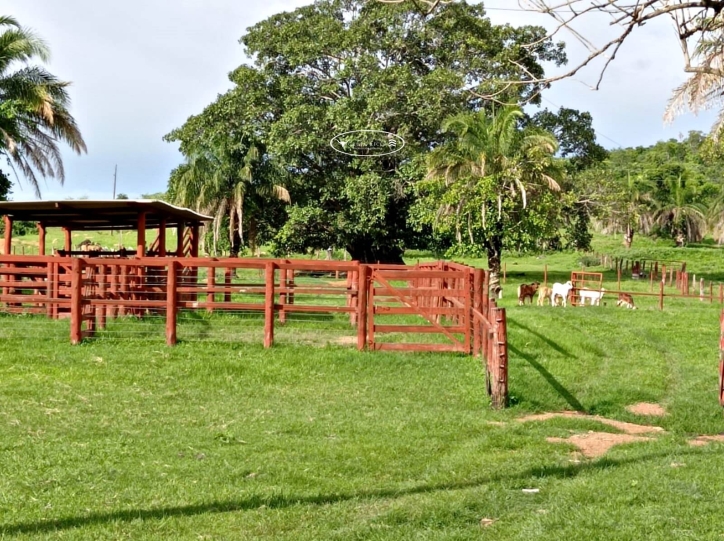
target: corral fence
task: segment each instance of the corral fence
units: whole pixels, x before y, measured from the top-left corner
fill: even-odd
[[[175,345],[192,328],[185,323],[202,320],[208,322],[212,313],[224,318],[227,333],[238,327],[250,332],[264,330],[259,338],[267,348],[273,346],[276,332],[283,331],[288,324],[317,323],[328,317],[355,333],[342,343],[355,344],[358,349],[424,352],[454,352],[482,356],[488,391],[496,408],[507,403],[507,355],[506,314],[488,294],[488,272],[445,261],[412,265],[368,265],[355,262],[273,259],[211,258],[128,258],[29,256],[0,256],[0,306],[4,314],[27,314],[69,321],[71,342],[75,344],[102,336],[114,327],[117,338],[139,332],[139,323],[150,323],[151,333],[162,329],[167,345]],[[323,333],[327,327],[319,324],[312,332]],[[137,322],[120,328],[115,324],[125,321]]]

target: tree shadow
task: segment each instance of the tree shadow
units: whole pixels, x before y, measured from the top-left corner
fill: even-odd
[[[535,336],[548,345],[554,350],[567,358],[574,359],[578,358],[569,351],[550,339],[544,335],[517,321],[509,317],[507,320],[509,326],[512,325],[517,327]]]
[[[586,410],[577,398],[569,391],[543,366],[532,356],[524,353],[513,346],[509,344],[508,349],[516,355],[520,357],[528,363],[539,372],[539,373],[574,410],[580,412],[586,412]]]
[[[342,503],[349,501],[394,498],[452,490],[463,490],[500,482],[546,478],[569,479],[589,471],[600,471],[671,456],[669,451],[618,459],[602,458],[596,461],[565,465],[555,465],[529,468],[517,474],[507,475],[494,475],[464,481],[422,485],[403,489],[388,489],[364,490],[356,492],[300,496],[278,495],[251,495],[244,498],[187,505],[95,513],[49,520],[0,525],[0,535],[37,534],[123,521],[128,522],[139,520],[155,520],[176,517],[192,517],[197,515],[255,510],[263,507],[271,509],[282,509],[299,505],[315,506]],[[682,456],[701,453],[701,448],[690,448],[681,452]]]

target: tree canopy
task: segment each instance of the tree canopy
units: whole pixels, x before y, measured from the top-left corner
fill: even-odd
[[[247,203],[270,207],[259,220],[273,236],[275,251],[282,253],[333,246],[345,247],[356,260],[400,262],[403,248],[421,243],[420,234],[410,225],[409,212],[416,198],[414,186],[425,174],[425,156],[429,151],[449,141],[452,135],[441,129],[442,119],[465,112],[488,111],[491,105],[479,96],[495,91],[508,102],[537,101],[546,84],[521,85],[501,90],[500,86],[522,66],[537,77],[544,77],[543,61],[561,65],[566,59],[562,46],[546,38],[542,27],[493,25],[485,15],[483,6],[459,2],[441,5],[429,16],[410,6],[351,0],[320,0],[309,6],[273,16],[250,28],[241,40],[255,65],[242,65],[230,75],[235,87],[166,138],[178,142],[186,158],[212,155],[237,176],[251,147],[258,149],[258,160],[251,184],[262,186],[279,186],[288,190],[290,205],[277,204],[265,197]],[[349,156],[335,151],[329,143],[334,136],[355,130],[381,130],[403,138],[406,144],[399,152],[374,158]],[[180,173],[172,174],[171,193]],[[242,208],[244,217],[253,214]]]
[[[69,83],[60,80],[43,68],[32,64],[33,61],[48,61],[49,51],[45,43],[31,32],[23,27],[12,17],[0,16],[0,155],[5,157],[10,168],[20,171],[26,180],[40,197],[39,177],[49,177],[64,181],[64,170],[58,142],[64,142],[76,153],[86,152],[85,143],[73,117],[69,111],[70,98],[67,90]]]

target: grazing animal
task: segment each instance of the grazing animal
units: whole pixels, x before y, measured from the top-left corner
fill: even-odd
[[[620,293],[618,298],[617,305],[619,307],[623,307],[634,310],[637,309],[634,304],[634,299],[630,294],[624,293]]]
[[[545,286],[541,286],[538,291],[538,295],[537,306],[545,306],[545,300],[548,299],[549,303],[552,304],[552,288]]]
[[[567,300],[570,292],[573,286],[571,281],[567,281],[565,284],[557,283],[553,284],[551,297],[553,306],[557,306],[557,297],[561,297],[562,301],[562,306],[565,307],[567,306]]]
[[[590,306],[600,306],[600,302],[604,294],[606,288],[602,288],[599,290],[581,289],[579,292],[580,306],[585,306],[587,298],[590,302]]]
[[[539,288],[539,282],[535,282],[531,284],[521,284],[518,288],[517,292],[518,296],[518,305],[524,305],[526,298],[530,300],[532,306],[534,296]]]

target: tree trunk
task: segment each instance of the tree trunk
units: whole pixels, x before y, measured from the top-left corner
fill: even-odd
[[[242,247],[241,242],[241,237],[237,229],[235,229],[233,235],[232,235],[230,251],[230,257],[238,257]]]
[[[373,246],[368,242],[361,240],[347,244],[346,248],[353,260],[357,260],[363,263],[372,264],[376,263],[389,264],[404,264],[403,255],[403,251],[397,246]]]
[[[489,291],[492,296],[502,297],[502,287],[500,283],[501,260],[502,248],[502,236],[498,235],[491,235],[485,243],[488,259],[488,266],[490,274],[489,283]]]
[[[625,234],[624,235],[623,243],[626,248],[626,249],[630,249],[633,241],[634,235],[634,231],[631,225],[627,225]]]

